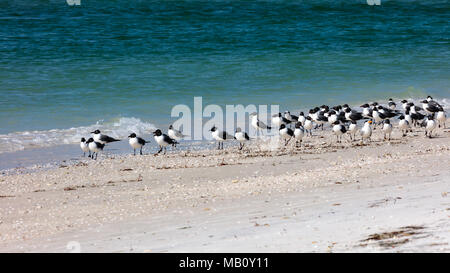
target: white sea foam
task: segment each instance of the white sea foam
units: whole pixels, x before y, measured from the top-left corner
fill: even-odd
[[[0,135],[0,153],[7,152],[12,152],[30,148],[48,147],[63,144],[72,144],[79,143],[80,139],[83,137],[87,138],[91,136],[90,132],[98,129],[104,133],[118,139],[126,138],[131,132],[133,132],[139,135],[148,134],[155,129],[154,125],[133,117],[123,117],[116,120],[106,122],[100,121],[93,125],[66,129],[55,129],[44,131],[31,131],[17,132]]]

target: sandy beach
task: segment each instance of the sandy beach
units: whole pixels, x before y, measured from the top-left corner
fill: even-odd
[[[240,153],[234,145],[222,151],[213,150],[172,152],[166,155],[122,156],[99,157],[98,161],[82,160],[76,164],[26,173],[0,176],[0,252],[302,252],[450,252],[450,129],[436,129],[437,136],[431,139],[425,138],[423,129],[419,128],[404,138],[396,127],[391,141],[383,141],[380,130],[374,131],[372,143],[365,145],[347,140],[338,145],[329,130],[314,132],[314,137],[306,138],[301,148],[277,146],[277,141],[254,141]]]

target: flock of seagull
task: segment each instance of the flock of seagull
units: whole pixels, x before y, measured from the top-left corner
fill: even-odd
[[[381,105],[376,102],[361,105],[362,111],[360,112],[352,109],[346,104],[331,107],[324,105],[310,109],[307,115],[302,112],[297,116],[292,114],[288,111],[272,115],[271,127],[258,119],[257,113],[249,114],[251,126],[256,129],[257,135],[273,128],[277,128],[285,146],[294,138],[296,147],[300,144],[305,136],[312,137],[312,130],[320,128],[324,131],[324,125],[329,124],[332,132],[336,137],[337,143],[341,143],[343,135],[348,135],[351,141],[357,140],[357,135],[361,136],[361,143],[371,141],[372,131],[379,126],[384,135],[384,140],[390,140],[393,130],[393,126],[390,120],[396,117],[399,119],[398,126],[404,137],[415,127],[420,126],[425,128],[425,136],[432,137],[433,130],[442,125],[445,129],[446,114],[443,107],[430,96],[421,102],[422,108],[406,100],[401,101],[402,110],[397,110],[397,104],[390,98],[385,106]],[[102,134],[99,130],[95,130],[92,137],[87,140],[82,138],[80,144],[84,157],[87,152],[92,159],[97,159],[98,152],[102,151],[106,144],[121,140]],[[237,140],[239,144],[239,150],[242,150],[246,142],[250,140],[249,135],[238,127],[233,135],[232,135],[213,126],[210,131],[212,136],[218,143],[218,149],[223,149],[223,143],[228,140]],[[166,153],[166,147],[171,145],[175,147],[179,140],[187,136],[170,126],[166,135],[159,128],[153,132],[154,139],[160,148],[156,155],[162,152]],[[133,133],[127,137],[135,155],[138,148],[142,156],[142,147],[149,142]],[[363,126],[359,129],[358,124],[360,120],[364,121]]]

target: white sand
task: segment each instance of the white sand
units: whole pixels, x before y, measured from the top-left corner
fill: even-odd
[[[71,246],[79,244],[82,252],[304,252],[308,251],[327,252],[359,251],[364,252],[450,252],[450,130],[439,129],[437,138],[427,139],[419,129],[411,136],[402,139],[397,131],[392,142],[382,142],[380,132],[376,131],[373,144],[355,147],[355,143],[329,146],[332,139],[327,131],[305,141],[310,147],[299,149],[292,148],[259,152],[254,143],[251,151],[240,154],[235,150],[183,153],[155,157],[151,155],[109,159],[28,174],[0,176],[0,252],[66,252],[69,241]]]

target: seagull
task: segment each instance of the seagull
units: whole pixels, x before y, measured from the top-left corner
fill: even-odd
[[[406,110],[406,108],[408,105],[408,101],[407,100],[403,100],[401,101],[403,109]]]
[[[396,108],[396,104],[391,97],[388,101],[388,105],[391,110],[395,110]]]
[[[257,135],[260,130],[271,130],[271,127],[266,125],[264,122],[260,121],[259,120],[257,115],[256,112],[254,112],[250,114],[251,121],[251,125],[257,130]]]
[[[440,111],[444,111],[443,110],[442,106],[441,106],[437,103],[432,100],[428,101],[429,100],[425,100],[421,101],[421,102],[423,106],[423,109],[430,114],[434,114]]]
[[[159,129],[157,129],[157,130],[153,132],[154,138],[157,143],[160,147],[160,150],[154,155],[161,153],[164,147],[164,155],[166,152],[166,146],[171,145],[175,146],[173,145],[177,144],[176,140],[175,140],[171,138],[167,135],[162,133],[163,132]]]
[[[443,124],[443,128],[445,129],[446,115],[445,111],[439,111],[437,115],[437,118],[436,118],[439,124],[439,128],[441,127],[441,123]]]
[[[334,125],[332,129],[332,130],[336,136],[337,140],[337,143],[341,143],[342,139],[342,135],[344,135],[347,131],[344,125],[341,124],[340,121],[336,121],[332,124]]]
[[[103,150],[105,146],[106,145],[95,141],[94,138],[89,138],[87,142],[89,149],[91,152],[91,158],[94,159],[94,153],[95,155],[95,160],[96,160],[98,156],[98,152]]]
[[[362,135],[361,143],[363,143],[365,139],[369,139],[370,142],[371,140],[372,131],[371,127],[372,121],[370,120],[368,121],[366,121],[360,131],[361,137]]]
[[[285,124],[281,124],[279,129],[279,133],[281,137],[281,138],[285,140],[285,146],[287,145],[290,140],[294,135],[294,133],[291,128],[287,128]]]
[[[363,119],[363,117],[362,113],[354,111],[352,111],[348,106],[345,111],[345,118],[350,121],[357,121]]]
[[[294,122],[298,121],[298,117],[294,115],[292,115],[291,116],[290,111],[285,111],[284,114],[286,119],[290,121],[290,122]]]
[[[102,144],[105,144],[113,142],[120,141],[120,140],[112,138],[112,137],[105,135],[101,134],[100,130],[96,130],[90,133],[94,134],[94,136],[93,138],[95,142],[98,142]]]
[[[392,124],[391,124],[389,119],[385,119],[387,120],[384,120],[384,124],[382,129],[384,133],[384,140],[386,140],[386,137],[389,142],[390,140],[391,135],[392,131],[392,127],[393,128]]]
[[[250,139],[247,133],[242,131],[241,128],[238,127],[235,132],[234,138],[239,141],[239,150],[242,150],[245,142],[250,140]]]
[[[136,149],[140,149],[140,155],[142,155],[142,149],[145,144],[149,142],[139,137],[137,137],[135,133],[131,133],[128,137],[129,138],[129,142],[130,146],[134,149],[134,155],[136,155]]]
[[[312,131],[313,125],[312,118],[309,116],[308,115],[305,119],[304,128],[307,132],[307,135],[309,130],[309,134],[312,138]]]
[[[418,121],[423,120],[425,117],[426,116],[422,114],[417,112],[415,113],[412,112],[410,106],[407,106],[405,113],[405,118],[410,124],[411,125],[416,125]]]
[[[425,136],[429,136],[427,137],[432,138],[432,132],[436,127],[437,126],[435,120],[434,122],[434,117],[433,115],[429,115],[427,121],[426,119],[425,132]]]
[[[89,153],[88,157],[91,157],[91,154],[89,148],[88,143],[86,143],[86,139],[83,137],[80,142],[80,147],[83,152],[83,157],[85,157],[86,152],[90,152]]]
[[[182,132],[173,128],[173,125],[170,125],[168,129],[168,136],[173,139],[177,141],[178,141],[184,138],[185,137],[187,137],[187,135],[182,134]]]
[[[277,113],[277,114],[272,115],[272,124],[276,126],[276,127],[280,127],[283,124],[290,124],[291,122],[291,120],[289,120],[282,116],[281,113]]]
[[[304,112],[300,112],[299,116],[298,117],[298,122],[302,122],[300,123],[304,124],[306,119],[304,115]]]
[[[359,106],[363,108],[362,113],[363,117],[368,118],[372,118],[372,113],[373,111],[370,107],[370,105],[366,103],[367,104],[360,105],[362,106]]]
[[[404,115],[401,115],[399,118],[400,120],[398,125],[402,132],[402,136],[405,137],[407,134],[408,130],[410,130],[410,125],[412,124],[406,120]]]
[[[302,142],[302,141],[305,131],[303,127],[301,122],[297,122],[295,125],[294,136],[296,140],[296,144],[299,143],[300,143],[300,147]]]
[[[218,140],[218,149],[223,149],[223,142],[230,139],[233,139],[234,137],[230,135],[226,132],[224,131],[220,131],[217,127],[213,126],[210,131],[211,131],[212,136],[217,142]]]
[[[357,122],[352,120],[347,131],[349,133],[351,141],[352,140],[356,140],[356,133],[358,129]]]

